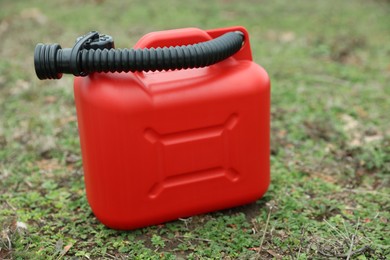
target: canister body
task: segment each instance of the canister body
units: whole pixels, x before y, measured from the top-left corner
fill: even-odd
[[[76,78],[74,87],[87,196],[90,205],[95,215],[103,224],[116,229],[132,229],[160,223],[180,218],[249,203],[261,197],[267,190],[270,179],[269,150],[270,108],[270,85],[268,76],[263,68],[238,54],[238,58],[232,57],[215,65],[205,68],[173,71],[138,73],[96,73],[84,78]],[[188,29],[189,34],[199,35],[200,30]],[[146,41],[151,39],[155,42],[152,34]],[[174,35],[174,31],[170,31],[167,35]],[[159,32],[158,39],[164,32]]]

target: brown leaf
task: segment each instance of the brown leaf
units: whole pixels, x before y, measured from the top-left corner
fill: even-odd
[[[77,117],[73,115],[68,117],[62,118],[61,117],[60,123],[61,125],[65,125],[71,122],[73,122],[77,121]]]
[[[53,96],[46,96],[44,100],[46,101],[44,102],[48,104],[55,103],[57,101],[57,97]]]
[[[49,159],[42,159],[44,160],[37,161],[36,164],[41,171],[48,172],[55,170],[61,169],[61,166],[57,160],[53,159],[47,160]]]
[[[282,256],[275,252],[271,250],[266,250],[267,252],[268,253],[274,257],[274,258],[278,259],[282,259]]]
[[[315,172],[311,175],[318,178],[326,182],[331,183],[336,183],[337,181],[336,179],[331,176],[327,174],[324,174],[320,172]]]
[[[294,32],[283,32],[280,36],[280,38],[279,36],[281,42],[285,42],[286,43],[291,42],[295,40],[295,36]]]
[[[70,249],[73,245],[74,244],[69,244],[65,246],[61,252],[58,258],[59,259],[61,259]]]

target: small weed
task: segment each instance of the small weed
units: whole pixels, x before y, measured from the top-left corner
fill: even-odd
[[[151,239],[151,241],[152,245],[158,248],[163,248],[165,247],[165,243],[161,236],[157,235],[153,235]]]

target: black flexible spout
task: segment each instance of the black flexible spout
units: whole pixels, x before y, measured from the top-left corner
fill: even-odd
[[[78,39],[73,48],[62,49],[59,44],[46,45],[42,44],[38,44],[35,49],[34,57],[34,61],[36,73],[39,79],[60,79],[63,73],[72,74],[76,76],[85,76],[93,72],[118,72],[153,71],[174,70],[206,67],[221,61],[231,56],[240,50],[243,44],[244,36],[242,32],[229,32],[217,38],[204,42],[193,44],[173,47],[134,49],[114,49],[114,44],[112,38],[106,35],[100,35],[96,32],[92,32]]]

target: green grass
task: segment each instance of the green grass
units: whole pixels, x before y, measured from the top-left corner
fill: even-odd
[[[11,259],[105,258],[172,259],[321,259],[325,258],[384,259],[390,255],[390,198],[389,178],[390,168],[390,3],[383,0],[322,1],[318,0],[286,1],[140,1],[87,1],[65,0],[56,3],[52,1],[4,0],[0,5],[0,258]],[[111,230],[96,221],[86,201],[72,88],[72,76],[66,76],[60,81],[39,81],[35,76],[32,59],[35,44],[39,42],[59,42],[66,47],[71,46],[76,37],[93,29],[113,35],[118,47],[130,47],[144,34],[152,31],[184,27],[215,28],[241,24],[249,30],[255,61],[267,69],[272,81],[272,182],[269,190],[262,199],[249,205],[127,232]]]

